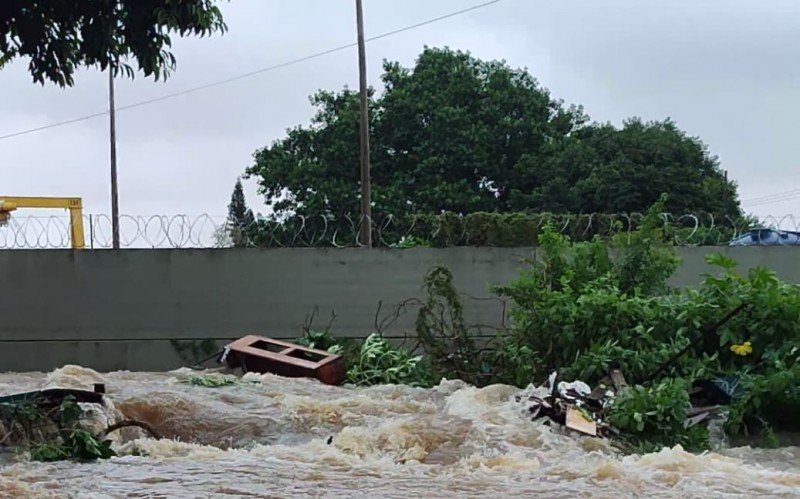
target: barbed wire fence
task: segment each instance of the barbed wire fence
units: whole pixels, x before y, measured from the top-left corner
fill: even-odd
[[[310,217],[296,216],[278,220],[260,218],[249,226],[236,226],[224,216],[198,215],[120,215],[121,246],[125,248],[159,248],[163,249],[253,247],[271,248],[284,247],[357,247],[360,240],[361,218],[347,216],[337,219],[325,216]],[[631,234],[643,218],[643,214],[591,215],[527,214],[497,214],[479,213],[465,216],[451,214],[397,217],[391,216],[375,217],[372,222],[373,238],[377,246],[400,248],[416,246],[532,246],[542,228],[548,223],[576,240],[587,240],[597,235],[604,237]],[[675,244],[681,246],[727,245],[749,233],[757,240],[763,232],[753,231],[752,219],[720,219],[704,214],[665,214],[661,217],[665,228]],[[11,216],[6,226],[0,227],[0,249],[46,249],[71,247],[69,216]],[[103,214],[84,215],[85,247],[95,249],[111,248],[111,217]],[[759,227],[782,231],[800,232],[800,217],[787,215],[779,217],[762,217],[758,222]]]

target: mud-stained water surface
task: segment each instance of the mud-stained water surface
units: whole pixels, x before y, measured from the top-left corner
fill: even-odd
[[[527,418],[514,398],[519,389],[500,385],[480,389],[449,380],[430,390],[391,385],[368,388],[330,387],[308,380],[249,374],[236,385],[212,388],[180,383],[183,373],[99,373],[69,365],[52,373],[0,374],[0,395],[50,386],[89,388],[96,382],[105,382],[109,399],[124,416],[150,423],[169,438],[159,441],[143,438],[121,444],[120,457],[95,463],[32,463],[20,455],[5,454],[0,472],[0,497],[480,497],[534,496],[575,498],[580,496],[629,497],[800,496],[800,447],[764,450],[741,447],[696,456],[677,448],[643,456],[621,456],[604,441],[589,438],[573,439]]]

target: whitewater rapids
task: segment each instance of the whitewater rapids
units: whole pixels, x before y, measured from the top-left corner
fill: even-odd
[[[457,381],[444,381],[430,390],[390,385],[367,388],[330,387],[311,380],[248,374],[234,385],[212,388],[181,383],[188,371],[161,373],[100,373],[74,365],[48,373],[0,373],[0,395],[54,386],[91,389],[93,383],[103,382],[115,410],[125,417],[150,423],[166,437],[160,441],[142,438],[118,444],[119,457],[94,463],[33,463],[20,454],[4,453],[0,470],[0,497],[489,497],[537,496],[573,498],[583,496],[612,497],[654,496],[663,497],[775,496],[800,496],[800,447],[765,450],[742,447],[698,455],[676,448],[642,456],[622,456],[605,441],[591,438],[575,439],[525,417],[523,406],[514,400],[517,388],[499,385],[479,389]]]

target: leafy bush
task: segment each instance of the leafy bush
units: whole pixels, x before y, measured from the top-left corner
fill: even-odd
[[[624,439],[638,452],[652,452],[664,446],[673,446],[679,444],[690,450],[702,450],[708,446],[708,432],[705,427],[695,426],[688,429],[684,428],[686,413],[690,406],[688,391],[689,383],[681,378],[664,379],[653,387],[636,386],[623,390],[615,400],[608,416],[608,421],[622,432]]]
[[[421,307],[417,317],[415,328],[420,345],[423,351],[428,357],[432,372],[436,378],[461,379],[478,385],[482,372],[477,349],[473,338],[464,323],[463,314],[463,305],[454,286],[452,273],[444,267],[436,266],[429,270],[424,279],[427,298]]]
[[[508,285],[496,288],[498,293],[511,299],[515,306],[511,314],[514,326],[498,339],[499,349],[506,351],[517,351],[524,348],[537,358],[539,368],[535,374],[543,376],[555,369],[563,369],[567,375],[594,382],[604,375],[609,367],[620,367],[626,370],[626,374],[635,378],[646,376],[648,369],[667,358],[689,342],[686,328],[676,328],[671,313],[679,299],[666,285],[666,279],[676,268],[678,261],[657,223],[661,207],[660,203],[652,208],[638,230],[629,237],[619,239],[614,247],[596,238],[592,241],[574,243],[548,226],[539,237],[540,248],[535,259],[519,278]],[[520,382],[516,373],[504,372],[502,362],[492,379],[499,382]]]
[[[111,440],[103,440],[89,432],[78,427],[78,423],[83,412],[73,396],[66,396],[60,405],[58,417],[60,426],[58,439],[37,443],[30,448],[31,459],[37,461],[55,461],[71,459],[83,461],[89,461],[99,459],[106,459],[117,455],[111,448]]]
[[[500,333],[487,349],[476,348],[470,328],[464,325],[462,307],[447,269],[435,268],[426,277],[427,298],[417,322],[417,333],[435,375],[460,378],[475,384],[506,383],[521,386],[543,379],[555,369],[566,379],[580,379],[593,385],[612,368],[619,368],[635,387],[618,401],[614,418],[627,433],[631,442],[641,448],[679,443],[691,448],[700,448],[707,437],[701,428],[682,428],[688,400],[685,390],[693,380],[723,377],[739,380],[743,392],[733,399],[727,429],[731,433],[772,435],[774,430],[800,430],[796,414],[800,407],[800,286],[781,282],[772,271],[756,267],[743,276],[736,273],[735,262],[720,255],[709,255],[706,260],[715,268],[696,289],[674,290],[666,284],[679,262],[671,245],[674,235],[659,221],[661,207],[656,204],[638,224],[636,231],[606,240],[574,241],[548,224],[538,234],[537,258],[512,282],[495,290],[512,301],[511,327]],[[743,303],[748,307],[710,335],[703,330]],[[673,363],[664,365],[679,352],[686,352]],[[490,227],[490,217],[480,223]]]
[[[334,337],[330,330],[330,325],[323,330],[319,330],[311,329],[309,325],[305,327],[303,336],[296,338],[293,342],[299,345],[315,349],[327,351],[331,353],[341,355],[346,366],[352,365],[359,354],[362,345],[356,339],[350,338],[340,338]]]
[[[431,386],[431,374],[422,361],[422,356],[415,356],[406,351],[393,348],[386,339],[374,332],[364,342],[356,359],[349,367],[347,373],[347,382],[359,385],[390,384],[406,384],[414,386]]]
[[[339,344],[337,340],[328,329],[320,331],[309,329],[304,332],[304,335],[294,340],[296,344],[310,348],[321,350],[327,350],[338,345]]]
[[[715,269],[696,289],[674,290],[666,282],[679,264],[672,243],[684,229],[664,225],[662,216],[664,197],[630,231],[619,231],[619,220],[608,220],[603,234],[618,234],[610,238],[577,230],[569,238],[569,223],[556,225],[557,218],[515,214],[499,218],[482,212],[463,217],[452,214],[417,218],[406,240],[439,246],[462,244],[498,245],[519,244],[519,239],[538,239],[537,255],[517,279],[495,291],[512,302],[511,325],[487,345],[476,345],[474,330],[465,324],[463,306],[449,270],[434,266],[425,277],[426,300],[422,301],[415,328],[425,358],[394,348],[377,333],[346,355],[349,381],[356,384],[405,383],[426,386],[440,377],[459,378],[479,386],[497,382],[523,386],[558,370],[563,379],[579,379],[594,385],[612,368],[620,368],[634,387],[619,395],[610,417],[634,448],[644,450],[678,443],[695,450],[707,445],[708,434],[701,426],[683,427],[688,401],[687,389],[694,380],[722,377],[738,379],[743,390],[733,398],[727,428],[730,434],[762,433],[768,441],[777,429],[800,429],[797,418],[800,401],[800,286],[779,281],[774,273],[762,268],[751,269],[745,277],[735,273],[735,262],[718,254],[706,258]],[[327,332],[307,331],[300,343],[342,353],[344,345]],[[702,335],[705,328],[742,303],[749,307],[711,334]],[[662,369],[656,370],[681,351],[686,353]]]
[[[389,342],[378,333],[373,333],[362,342],[349,338],[335,338],[328,327],[322,331],[317,331],[307,327],[302,337],[295,339],[294,343],[311,348],[325,350],[342,356],[347,370],[346,382],[362,386],[390,383],[395,384],[406,384],[416,386],[430,386],[432,377],[430,371],[422,360],[422,356],[415,356],[400,348],[393,348]]]

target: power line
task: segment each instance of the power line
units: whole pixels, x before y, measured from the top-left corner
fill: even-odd
[[[108,114],[108,111],[104,111],[72,119],[41,126],[34,128],[1,136],[0,135],[0,140],[11,138],[52,128],[66,125],[90,119]]]
[[[748,199],[742,201],[742,204],[750,204],[754,203],[757,204],[764,201],[773,200],[773,199],[788,196],[792,197],[793,196],[800,194],[800,188],[799,188],[786,191],[757,197]]]
[[[122,106],[116,107],[117,111],[131,109],[177,97],[183,95],[233,82],[286,67],[348,49],[357,46],[357,41],[281,63],[255,70],[235,76],[154,98]],[[425,26],[498,3],[503,0],[492,0],[437,17],[370,37],[366,38],[364,42],[371,42]],[[103,111],[68,120],[53,123],[5,135],[0,136],[0,140],[3,140],[52,128],[58,127],[106,115],[109,111]]]
[[[766,200],[754,203],[742,203],[746,206],[750,208],[772,204],[782,202],[792,201],[796,199],[800,199],[800,192],[795,195],[786,197]]]

